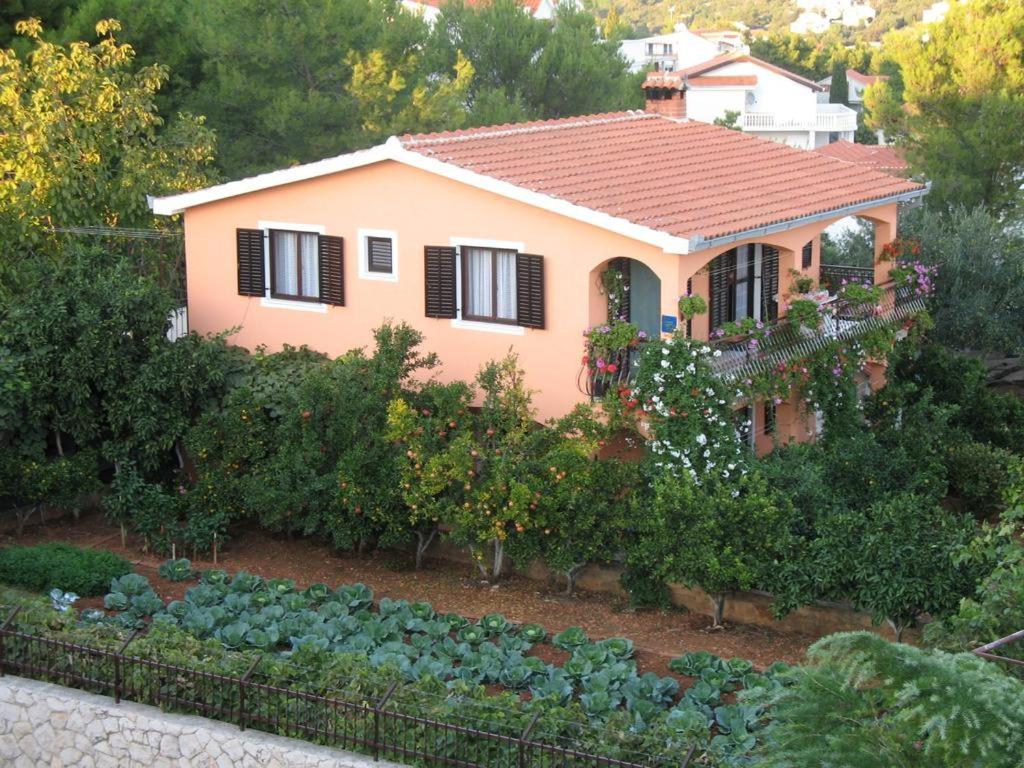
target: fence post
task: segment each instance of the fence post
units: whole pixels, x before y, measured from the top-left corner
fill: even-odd
[[[529,722],[521,733],[518,740],[518,757],[517,762],[518,768],[525,768],[525,744],[541,715],[541,711],[537,710]]]
[[[262,654],[255,658],[241,678],[239,678],[239,728],[244,731],[246,727],[245,691],[249,678],[256,667],[262,659]]]
[[[123,666],[124,652],[132,641],[140,634],[141,630],[135,629],[132,633],[122,645],[114,654],[114,698],[115,704],[119,704],[121,700],[122,689],[123,685]]]
[[[6,644],[5,639],[11,624],[20,611],[22,606],[20,604],[15,606],[11,613],[0,627],[0,678],[5,674],[4,670],[6,665]]]
[[[380,716],[389,700],[398,686],[398,681],[393,681],[382,697],[374,707],[373,713],[374,717],[373,752],[373,757],[375,761],[379,761],[380,749]]]

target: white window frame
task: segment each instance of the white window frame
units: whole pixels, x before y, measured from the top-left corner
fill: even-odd
[[[462,257],[461,247],[475,247],[514,251],[518,254],[525,252],[525,244],[521,242],[508,241],[463,237],[450,237],[449,245],[457,249],[456,266],[456,318],[449,321],[452,328],[517,336],[523,336],[526,330],[524,326],[501,323],[492,323],[468,320],[462,319],[462,277],[461,273]]]
[[[257,224],[257,228],[263,231],[264,272],[265,276],[264,295],[260,300],[261,307],[318,313],[323,314],[327,313],[328,305],[321,302],[295,301],[271,297],[271,272],[269,240],[271,230],[280,230],[313,233],[320,235],[326,234],[326,227],[322,225],[260,220]]]
[[[398,235],[396,231],[380,229],[368,229],[360,228],[358,232],[359,246],[359,279],[389,282],[399,282],[399,258]],[[392,248],[392,269],[391,273],[375,272],[369,269],[369,253],[367,241],[368,237],[385,238],[391,240]]]

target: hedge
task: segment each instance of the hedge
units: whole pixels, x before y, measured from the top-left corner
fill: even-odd
[[[57,588],[83,596],[97,596],[105,594],[108,590],[111,580],[131,572],[131,564],[110,552],[82,548],[64,543],[48,543],[39,545],[13,547],[0,551],[0,582],[38,592],[44,592]]]

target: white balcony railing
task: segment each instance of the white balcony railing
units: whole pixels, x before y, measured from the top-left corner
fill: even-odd
[[[771,112],[745,112],[740,119],[740,126],[746,131],[787,131],[791,130],[833,132],[854,132],[857,126],[857,112],[843,105],[833,104],[817,104],[815,113],[811,115],[778,114]]]

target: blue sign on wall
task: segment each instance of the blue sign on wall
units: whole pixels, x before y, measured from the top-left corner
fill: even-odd
[[[662,315],[661,322],[661,331],[664,333],[671,333],[675,331],[677,327],[677,318],[672,315]]]

